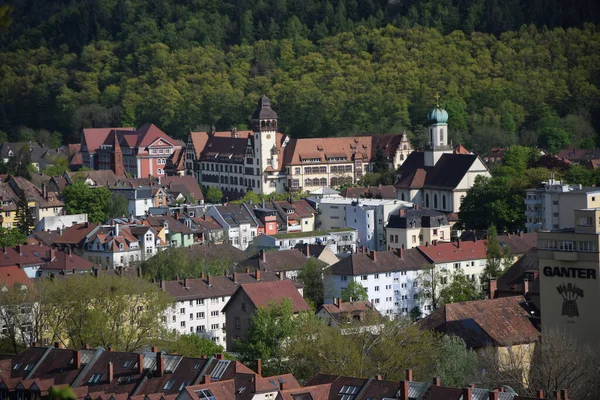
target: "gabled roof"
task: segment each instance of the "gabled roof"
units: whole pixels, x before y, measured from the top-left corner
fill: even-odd
[[[89,153],[93,153],[100,148],[101,144],[102,145],[113,130],[122,131],[135,131],[135,128],[131,127],[122,127],[120,128],[84,128],[82,138],[82,145],[85,144]]]
[[[502,275],[497,280],[497,290],[507,293],[512,293],[521,294],[524,292],[523,285],[524,280],[528,278],[534,278],[528,282],[529,287],[528,291],[539,293],[539,279],[538,275],[539,269],[539,259],[537,253],[537,248],[532,248],[520,258],[510,267],[504,271]]]
[[[440,242],[436,242],[432,244],[419,246],[416,248],[433,263],[439,263],[456,262],[469,260],[486,259],[487,245],[487,241],[481,240],[476,240],[474,241]]]
[[[111,170],[91,170],[89,171],[67,172],[66,175],[67,179],[70,183],[75,180],[80,178],[84,180],[90,179],[98,186],[115,186],[119,180],[125,177],[119,177]]]
[[[363,253],[355,253],[343,258],[339,261],[330,267],[331,273],[335,275],[347,275],[354,276],[395,271],[416,270],[422,270],[425,264],[431,264],[422,254],[415,249],[402,250],[402,259],[398,254],[398,252],[388,251],[371,252],[371,254]],[[372,253],[375,253],[375,262],[373,259]]]
[[[161,178],[161,185],[165,186],[170,190],[176,190],[186,195],[191,195],[197,201],[205,200],[204,199],[202,192],[197,181],[194,176],[187,175],[185,176],[169,176]]]
[[[478,157],[477,155],[471,154],[443,154],[434,167],[426,167],[424,163],[424,152],[412,152],[398,169],[399,179],[395,186],[403,189],[414,188],[429,188],[452,189],[456,188]]]
[[[86,236],[95,229],[98,225],[91,223],[79,223],[65,229],[59,237],[55,239],[54,243],[57,244],[67,245],[72,245],[76,246],[82,243]]]
[[[268,282],[260,282],[252,284],[242,284],[223,309],[224,313],[230,305],[234,303],[234,299],[239,293],[244,292],[256,308],[268,306],[272,302],[278,303],[285,299],[291,300],[294,313],[311,310],[309,306],[293,284],[291,280],[285,279],[284,280]]]
[[[529,313],[522,306],[526,301],[523,296],[516,296],[503,298],[480,300],[446,304],[429,315],[419,322],[419,326],[423,329],[435,330],[443,333],[456,335],[462,338],[470,348],[479,348],[491,345],[498,346],[508,346],[525,343],[532,343],[539,339],[540,333],[531,322]]]
[[[144,147],[148,146],[157,140],[161,138],[169,142],[174,145],[176,144],[174,140],[168,135],[152,123],[147,123],[138,128],[136,132],[138,137],[137,140],[136,147]]]
[[[189,234],[193,234],[193,231],[182,222],[169,215],[149,215],[145,217],[144,224],[149,226],[161,228],[164,227],[166,223],[170,232],[176,233]]]
[[[11,288],[15,286],[15,284],[29,285],[30,281],[28,277],[24,271],[20,268],[16,266],[2,266],[0,269],[0,285],[5,286]]]

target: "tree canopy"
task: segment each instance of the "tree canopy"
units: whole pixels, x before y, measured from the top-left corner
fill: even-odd
[[[76,179],[74,182],[66,187],[62,193],[63,200],[68,214],[74,214],[87,213],[90,221],[96,223],[103,223],[107,218],[107,210],[112,207],[111,201],[112,197],[111,193],[107,188],[103,187],[94,188],[89,186],[84,182]]]

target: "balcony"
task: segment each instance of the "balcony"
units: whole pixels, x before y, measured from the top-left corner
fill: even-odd
[[[525,216],[530,217],[541,217],[542,215],[542,211],[540,210],[526,210],[525,212]]]
[[[525,199],[525,204],[528,205],[541,205],[542,203],[542,199]]]

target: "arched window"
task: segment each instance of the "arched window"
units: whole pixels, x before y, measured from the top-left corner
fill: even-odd
[[[441,130],[440,128],[440,133],[439,137],[440,139],[440,143],[443,143],[444,139],[444,132],[443,127]]]
[[[434,209],[437,209],[438,207],[438,198],[437,194],[434,194],[434,198],[433,196],[434,202]]]
[[[312,180],[308,178],[306,178],[305,181],[305,186],[311,186]]]
[[[425,197],[425,206],[428,207],[429,207],[429,194],[426,194]]]
[[[400,154],[400,160],[404,160],[404,154]]]
[[[320,183],[321,186],[326,186],[327,184],[327,179],[325,178],[321,178]]]
[[[403,150],[407,150],[407,145],[405,145],[407,144],[403,145]]]
[[[446,195],[444,195],[446,194],[442,195],[442,209],[445,210],[446,208]]]
[[[261,124],[260,122],[261,127],[265,127],[265,121],[263,120],[261,120]]]

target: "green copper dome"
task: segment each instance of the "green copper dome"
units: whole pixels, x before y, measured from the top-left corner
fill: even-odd
[[[430,111],[428,115],[428,118],[431,124],[443,124],[447,123],[448,119],[448,114],[446,110],[437,106]]]

